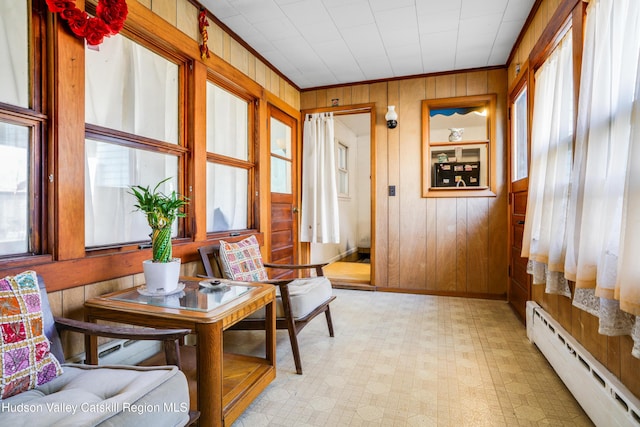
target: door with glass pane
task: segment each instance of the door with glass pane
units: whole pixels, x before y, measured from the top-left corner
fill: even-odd
[[[269,110],[269,144],[270,150],[271,226],[270,234],[271,246],[270,261],[274,263],[291,264],[297,262],[297,237],[298,217],[296,184],[297,180],[295,164],[297,164],[296,141],[297,128],[295,119],[270,105]],[[286,270],[276,270],[272,272],[272,278],[293,277],[293,272]]]
[[[526,271],[527,259],[521,257],[522,242],[528,190],[529,140],[529,129],[528,122],[529,118],[528,95],[526,76],[527,72],[523,71],[521,76],[510,95],[509,117],[510,133],[510,204],[510,231],[510,260],[508,297],[509,303],[524,322],[525,316],[526,301],[531,299],[530,278]]]

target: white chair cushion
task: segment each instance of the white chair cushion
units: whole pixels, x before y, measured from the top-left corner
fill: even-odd
[[[66,364],[62,375],[47,384],[0,401],[0,417],[2,425],[38,427],[51,426],[63,427],[90,426],[184,426],[189,420],[189,393],[186,378],[183,373],[174,366],[150,367],[128,366],[99,366],[72,364]]]
[[[307,315],[332,296],[332,288],[331,283],[328,278],[323,276],[319,277],[294,279],[288,286],[290,295],[292,315],[294,319],[300,319]],[[280,295],[279,288],[277,288],[276,311],[276,317],[280,318],[284,318],[284,309]],[[258,319],[264,319],[265,315],[264,308],[247,317],[249,318]]]

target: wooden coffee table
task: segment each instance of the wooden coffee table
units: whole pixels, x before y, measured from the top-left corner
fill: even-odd
[[[198,395],[191,402],[192,409],[201,411],[199,426],[215,426],[230,425],[275,377],[275,287],[267,284],[222,281],[223,288],[204,288],[198,285],[203,279],[192,277],[185,277],[180,280],[185,286],[183,290],[173,295],[163,297],[142,295],[137,287],[104,295],[85,301],[85,316],[87,321],[95,322],[99,320],[158,328],[190,328],[197,336],[197,344],[195,348],[196,372],[191,380],[196,383],[191,395]],[[223,352],[223,331],[247,316],[264,307],[266,308],[267,327],[265,333],[266,354],[264,358]],[[97,363],[97,337],[87,337],[87,363]],[[192,346],[183,346],[184,350]]]

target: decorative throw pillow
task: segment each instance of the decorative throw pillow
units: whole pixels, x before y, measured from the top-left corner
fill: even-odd
[[[243,281],[257,281],[268,280],[268,276],[263,264],[258,242],[255,236],[251,236],[237,243],[231,243],[221,240],[220,243],[220,256],[225,277],[232,280]]]
[[[41,300],[36,273],[32,271],[27,271],[14,276],[8,276],[0,280],[0,369],[2,376],[0,383],[0,399],[4,399],[48,382],[62,373],[62,369],[58,361],[50,352],[50,344],[43,331],[43,318],[41,306]]]

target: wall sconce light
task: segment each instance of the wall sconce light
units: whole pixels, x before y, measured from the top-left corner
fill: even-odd
[[[395,110],[395,106],[388,106],[388,110],[386,114],[385,113],[385,118],[387,122],[387,128],[392,129],[396,128],[398,115],[396,111]]]

